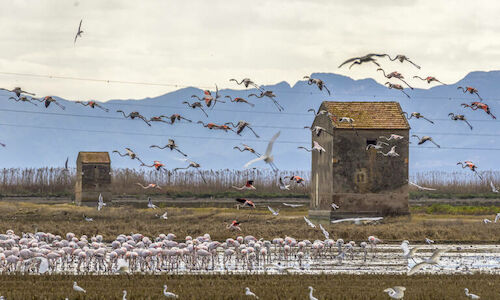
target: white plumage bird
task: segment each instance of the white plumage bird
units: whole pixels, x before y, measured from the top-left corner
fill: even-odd
[[[259,161],[263,161],[268,164],[275,170],[277,171],[274,166],[273,164],[274,158],[272,155],[272,151],[273,145],[276,140],[279,137],[280,133],[280,131],[273,136],[269,142],[265,153],[257,158],[254,159],[248,162],[244,165],[244,168],[248,168],[251,165]]]
[[[147,207],[153,209],[157,209],[158,207],[152,203],[152,200],[149,196],[148,198],[148,202]]]
[[[308,218],[304,216],[305,217],[303,217],[305,221],[307,224],[308,225],[313,228],[316,228],[316,224],[315,226]]]
[[[499,192],[498,188],[494,185],[492,181],[490,181],[490,183],[491,189],[493,193],[499,193]]]
[[[420,190],[425,190],[434,191],[437,190],[433,188],[423,187],[417,184],[410,181],[408,181],[409,184],[414,186],[418,188]]]
[[[465,288],[464,291],[466,296],[470,299],[480,299],[480,296],[476,295],[477,294],[470,293],[468,288]]]
[[[449,250],[446,248],[444,249],[439,249],[435,250],[430,258],[423,261],[415,265],[408,271],[407,275],[410,276],[427,266],[440,264],[439,263],[440,259],[443,254]]]
[[[274,210],[272,207],[268,206],[267,205],[268,210],[274,215],[272,216],[278,216],[279,214],[279,208],[278,210]]]
[[[341,208],[337,205],[338,204],[333,203],[331,205],[334,210]]]
[[[163,293],[166,298],[178,298],[178,295],[174,294],[175,293],[169,292],[167,290],[167,285],[164,285],[164,288]]]
[[[303,204],[296,204],[282,203],[285,207],[286,206],[290,207],[295,208],[303,206]]]
[[[362,217],[358,218],[349,218],[334,220],[331,221],[332,224],[344,222],[354,222],[354,224],[358,225],[362,225],[364,221],[365,222],[373,222],[378,221],[383,219],[383,217]]]
[[[249,287],[246,287],[245,290],[245,295],[248,296],[255,297],[253,298],[259,299],[259,297],[254,293],[250,291]]]
[[[329,239],[329,232],[321,225],[323,224],[319,224],[319,226],[321,230],[325,237],[325,239]]]
[[[395,299],[403,299],[404,297],[404,292],[406,289],[405,287],[399,286],[394,286],[396,287],[384,289],[386,290],[383,291],[386,292],[390,298]]]
[[[77,284],[76,280],[73,284],[73,290],[77,292],[81,292],[86,293],[86,290],[77,285]]]
[[[105,205],[106,207],[106,203],[104,203],[103,198],[101,193],[100,192],[98,199],[97,210],[100,211]]]

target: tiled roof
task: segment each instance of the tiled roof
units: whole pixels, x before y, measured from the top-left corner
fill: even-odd
[[[109,154],[108,152],[79,152],[78,157],[79,160],[83,163],[110,163],[110,159]]]
[[[363,129],[410,129],[409,123],[402,113],[402,110],[398,102],[346,102],[326,101],[322,103],[326,108],[328,112],[339,118],[346,117],[352,118],[354,120],[353,125],[354,128]],[[343,123],[335,122],[334,117],[331,117],[334,128],[351,128],[350,123]]]

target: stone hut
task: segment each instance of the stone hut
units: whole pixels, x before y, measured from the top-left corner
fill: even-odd
[[[322,154],[312,150],[311,198],[309,214],[310,218],[325,219],[336,219],[354,217],[370,217],[403,214],[409,214],[408,200],[409,196],[408,187],[409,132],[410,128],[398,102],[329,102],[325,101],[321,105],[312,126],[318,126],[325,129],[318,135],[312,131],[312,141],[316,141],[326,150]],[[387,140],[381,137],[389,137],[393,134],[403,136],[400,140]],[[397,156],[384,156],[394,145]],[[338,121],[341,117],[353,118],[352,124]],[[376,145],[379,141],[390,145],[382,144],[382,148],[377,150],[368,145]],[[332,202],[341,207],[335,210],[332,207]]]
[[[108,152],[79,152],[77,160],[77,165],[75,189],[75,203],[80,204],[83,202],[97,202],[99,194],[101,194],[106,202],[111,200],[111,165],[110,157]]]

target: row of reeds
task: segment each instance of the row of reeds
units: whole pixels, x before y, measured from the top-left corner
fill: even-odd
[[[135,169],[112,169],[112,192],[116,194],[139,194],[144,191],[136,183],[146,184],[155,183],[162,187],[162,190],[147,191],[150,193],[178,193],[197,194],[224,193],[230,191],[237,191],[231,186],[243,186],[247,180],[255,180],[254,184],[257,188],[257,193],[266,194],[272,194],[280,192],[277,182],[278,178],[287,176],[296,175],[306,179],[303,185],[292,185],[292,191],[296,194],[309,194],[310,171],[280,171],[277,175],[270,170],[198,170],[194,169],[176,172]],[[71,195],[74,190],[76,171],[75,169],[66,170],[61,168],[5,168],[0,170],[0,195]],[[488,193],[492,191],[490,183],[500,187],[500,171],[488,171],[480,173],[481,179],[478,174],[471,172],[449,172],[434,171],[413,174],[409,180],[423,186],[437,189],[441,193],[465,194]]]

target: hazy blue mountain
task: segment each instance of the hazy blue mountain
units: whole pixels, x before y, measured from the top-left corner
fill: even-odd
[[[500,71],[486,72],[472,72],[457,83],[425,89],[407,90],[412,97],[408,99],[400,91],[391,90],[371,79],[355,80],[341,75],[325,73],[312,74],[312,77],[322,78],[332,92],[332,97],[301,80],[293,86],[283,82],[263,87],[275,92],[286,111],[279,113],[270,100],[246,97],[256,90],[220,90],[222,95],[243,97],[254,103],[256,107],[238,103],[218,103],[214,109],[207,108],[208,118],[199,110],[187,108],[181,101],[192,102],[191,95],[202,95],[202,90],[195,88],[185,88],[155,98],[118,100],[110,100],[103,105],[110,109],[109,113],[83,106],[61,99],[61,103],[67,107],[64,111],[52,104],[47,110],[40,104],[36,107],[28,103],[17,103],[8,99],[11,94],[0,90],[0,100],[3,104],[0,110],[2,118],[0,140],[9,146],[1,149],[0,163],[2,167],[23,167],[62,166],[67,156],[74,165],[78,151],[104,151],[121,150],[128,146],[137,152],[145,162],[160,160],[170,168],[186,165],[181,156],[175,152],[148,148],[153,144],[165,144],[170,136],[174,138],[184,152],[206,169],[241,168],[245,162],[253,158],[248,152],[242,153],[232,149],[235,145],[246,143],[263,152],[270,137],[277,131],[282,131],[274,150],[277,165],[280,169],[295,170],[306,170],[310,168],[310,153],[296,149],[300,145],[309,145],[311,133],[302,127],[311,124],[314,116],[306,109],[317,108],[323,100],[352,101],[399,101],[406,112],[418,111],[436,122],[434,126],[423,120],[411,120],[412,133],[432,136],[443,148],[438,150],[431,145],[419,147],[414,143],[411,148],[410,167],[411,172],[430,170],[457,170],[456,161],[474,160],[481,170],[496,169],[500,162],[500,151],[442,149],[446,147],[471,148],[500,148],[498,136],[500,132],[499,121],[494,121],[482,111],[473,111],[461,107],[459,103],[477,101],[476,95],[462,94],[456,86],[475,86],[485,101],[500,118]],[[180,113],[195,122],[190,123],[182,122],[173,126],[155,122],[151,128],[139,120],[124,120],[117,110],[122,108],[125,112],[138,111],[148,117],[164,114]],[[199,120],[217,123],[242,120],[250,122],[261,138],[256,139],[250,131],[245,131],[241,136],[205,128],[195,123]],[[475,128],[471,132],[465,123],[450,121],[447,115],[451,112],[465,114]],[[113,167],[138,167],[137,162],[112,154]],[[229,82],[224,86],[234,86]],[[257,167],[264,167],[260,162]]]

